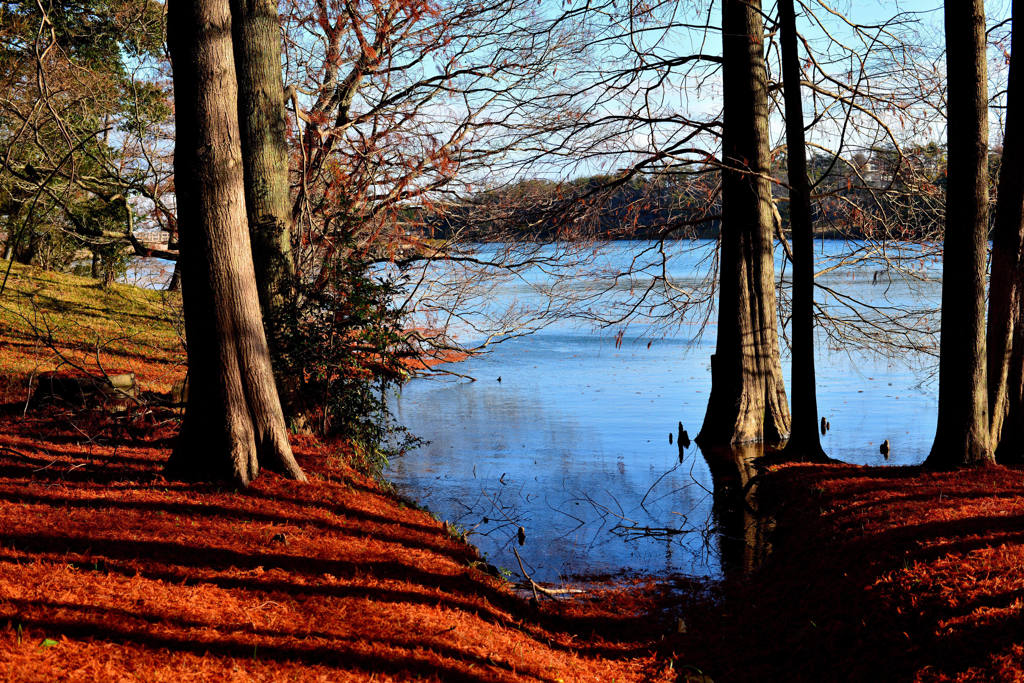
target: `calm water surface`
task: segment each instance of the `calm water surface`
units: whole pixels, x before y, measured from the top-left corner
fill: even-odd
[[[399,489],[470,534],[470,538],[495,565],[519,571],[514,546],[534,579],[547,581],[638,572],[716,577],[722,572],[722,531],[722,517],[713,510],[711,471],[696,445],[681,451],[668,441],[680,421],[693,437],[700,430],[710,386],[709,359],[715,344],[714,326],[699,337],[697,320],[669,330],[639,321],[622,330],[568,322],[553,324],[531,335],[497,345],[491,353],[460,363],[457,371],[478,381],[419,379],[407,384],[395,404],[398,419],[429,444],[394,461],[388,475]],[[830,456],[856,465],[915,464],[924,460],[934,434],[936,403],[934,385],[924,382],[931,361],[922,354],[904,353],[895,358],[872,354],[848,354],[822,339],[817,360],[819,410],[833,425],[822,443]],[[874,276],[877,264],[838,268],[818,281],[875,305],[927,308],[938,303],[941,289],[936,281],[908,284]],[[684,283],[703,274],[710,242],[669,255],[669,274]],[[492,294],[495,305],[529,300],[531,285],[544,279],[539,274],[502,285]],[[645,243],[621,243],[605,248],[599,256],[612,266],[625,265]],[[827,265],[848,245],[819,242],[819,267]],[[883,439],[890,439],[893,454],[886,462],[877,449]],[[522,548],[515,538],[519,525],[527,532]],[[921,263],[922,272],[934,274],[935,264]],[[935,324],[922,315],[919,324]]]

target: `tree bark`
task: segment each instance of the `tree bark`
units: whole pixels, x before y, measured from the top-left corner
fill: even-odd
[[[231,0],[235,61],[239,95],[238,105],[244,168],[246,205],[261,305],[267,320],[278,322],[281,310],[293,293],[295,271],[291,243],[291,212],[286,129],[285,96],[282,77],[279,21],[276,2],[272,0]]]
[[[174,267],[172,271],[171,277],[166,287],[166,291],[173,292],[180,291],[181,286],[180,265],[178,260],[175,260]]]
[[[820,444],[816,389],[814,350],[814,310],[813,225],[811,215],[810,184],[807,173],[806,150],[801,92],[801,74],[797,42],[794,0],[778,0],[787,147],[787,161],[790,196],[790,220],[793,255],[792,352],[791,385],[792,431],[784,452],[787,460],[823,461],[827,459]]]
[[[723,134],[722,213],[718,333],[716,351],[712,359],[712,390],[698,442],[704,447],[760,441],[775,445],[787,439],[790,429],[790,417],[784,389],[778,343],[773,254],[773,209],[769,179],[769,143],[767,78],[763,50],[763,27],[759,0],[722,0],[723,54]]]
[[[1024,241],[1024,141],[1019,127],[1024,126],[1024,56],[1024,0],[1014,0],[1012,4],[1011,54],[1008,77],[1006,121],[992,240],[991,272],[987,332],[987,367],[992,446],[999,461],[1013,462],[1022,460],[1022,408],[1024,402],[1024,379],[1021,375],[1024,348],[1021,344],[1020,312],[1024,270],[1021,251]]]
[[[945,30],[947,54],[947,99],[948,179],[943,268],[938,415],[937,433],[926,466],[942,468],[994,462],[990,445],[986,362],[984,293],[988,231],[988,129],[985,21],[983,0],[945,2]]]
[[[279,394],[288,417],[296,419],[299,386],[287,363],[287,339],[294,324],[289,313],[296,292],[295,271],[291,240],[292,227],[285,99],[281,62],[280,29],[276,0],[230,0],[233,23],[235,64],[239,90],[238,104],[245,177],[246,206],[260,301]]]
[[[229,0],[173,0],[168,6],[168,44],[172,60],[176,119],[175,166],[176,189],[190,390],[182,429],[167,468],[172,474],[188,478],[229,480],[244,486],[254,478],[263,464],[302,481],[305,477],[292,455],[274,380],[261,318],[246,218]]]

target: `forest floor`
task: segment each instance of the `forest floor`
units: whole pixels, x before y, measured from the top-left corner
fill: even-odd
[[[15,268],[0,302],[0,680],[262,680],[627,681],[688,680],[743,681],[1024,680],[1024,473],[1008,467],[931,475],[910,467],[790,466],[772,470],[759,490],[760,508],[774,514],[773,552],[760,572],[711,585],[672,579],[626,581],[536,605],[504,580],[489,575],[475,551],[442,523],[349,467],[342,451],[308,437],[295,437],[295,452],[312,480],[304,486],[267,473],[242,491],[166,480],[161,469],[178,426],[175,411],[144,404],[119,412],[26,404],[29,376],[50,370],[134,372],[148,397],[167,392],[184,374],[175,297],[124,286],[100,291],[90,280]]]
[[[1024,681],[1024,470],[1000,467],[930,474],[915,467],[864,467],[844,465],[789,465],[772,470],[758,492],[759,508],[771,510],[774,524],[771,554],[761,570],[749,577],[732,577],[719,587],[724,600],[695,614],[686,650],[718,681]]]

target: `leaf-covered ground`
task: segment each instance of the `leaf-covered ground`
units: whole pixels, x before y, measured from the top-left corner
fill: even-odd
[[[537,613],[504,583],[473,567],[477,555],[427,514],[407,506],[341,464],[332,465],[315,446],[299,446],[298,455],[314,481],[304,486],[267,474],[243,492],[167,481],[159,474],[170,434],[157,429],[87,442],[73,429],[62,429],[58,418],[8,422],[0,446],[0,625],[0,680],[367,680],[517,681],[522,680],[657,680],[664,667],[650,656],[650,628],[642,623],[642,604],[620,612],[610,604],[584,601]]]
[[[0,260],[0,282],[5,283],[0,298],[0,391],[4,402],[26,398],[27,379],[39,373],[56,369],[88,372],[92,374],[134,372],[145,389],[167,393],[175,382],[184,378],[185,368],[179,295],[119,284],[104,289],[94,280],[67,274],[59,274],[14,264],[5,281],[8,263]]]
[[[763,570],[706,588],[681,581],[629,582],[534,607],[508,584],[481,571],[475,552],[437,521],[349,468],[337,452],[307,437],[296,438],[296,452],[313,481],[303,486],[266,473],[244,492],[168,481],[161,471],[178,425],[174,411],[143,406],[115,416],[57,405],[26,410],[26,384],[31,375],[56,368],[136,372],[144,391],[166,392],[183,374],[175,298],[131,288],[98,289],[88,280],[16,268],[0,300],[0,566],[0,680],[240,680],[641,681],[658,680],[719,681],[1024,681],[1024,476],[1018,468],[930,474],[911,468],[792,466],[772,470],[759,491],[759,513],[745,513],[755,526],[769,510],[775,519],[772,554]]]
[[[999,467],[959,472],[925,473],[916,468],[879,468],[793,465],[771,472],[761,493],[762,507],[772,509],[776,520],[772,554],[764,569],[751,579],[732,579],[722,589],[728,597],[719,607],[702,613],[695,635],[680,645],[697,654],[716,681],[1024,681],[1024,474],[1020,469]]]
[[[647,617],[663,597],[652,587],[596,591],[581,599],[534,608],[506,582],[482,572],[474,549],[449,534],[443,524],[350,469],[334,450],[305,437],[296,437],[296,454],[313,481],[304,486],[267,473],[245,491],[167,481],[161,472],[178,425],[173,410],[142,407],[115,416],[58,405],[26,410],[26,384],[32,375],[55,369],[136,373],[144,391],[165,392],[183,375],[181,347],[175,331],[175,299],[131,287],[100,290],[88,280],[16,267],[0,302],[0,350],[5,376],[0,424],[0,680],[278,680],[611,681],[672,680],[664,661],[653,656],[656,631],[668,622]]]

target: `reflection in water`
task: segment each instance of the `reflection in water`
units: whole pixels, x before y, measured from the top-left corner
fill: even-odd
[[[511,546],[516,544],[531,575],[539,582],[623,571],[718,576],[723,570],[755,566],[770,522],[754,515],[755,505],[734,504],[726,491],[744,489],[751,480],[748,457],[725,458],[687,447],[680,429],[699,430],[711,384],[708,359],[713,351],[714,333],[698,336],[698,322],[684,320],[674,332],[634,323],[617,341],[619,329],[593,330],[562,321],[531,336],[499,345],[492,353],[460,363],[457,372],[479,379],[475,382],[416,380],[405,386],[395,405],[397,419],[430,444],[394,461],[388,475],[403,492],[466,531],[493,564],[519,571]],[[833,426],[821,440],[828,455],[845,462],[869,465],[920,463],[935,433],[935,395],[919,388],[920,376],[912,369],[927,364],[926,356],[908,352],[898,363],[883,357],[850,355],[821,339],[816,357],[820,414]],[[831,270],[827,281],[853,297],[881,305],[915,306],[925,311],[939,300],[938,283],[872,285],[871,272]],[[698,266],[682,257],[670,262],[672,278],[690,276]],[[519,301],[529,294],[512,284],[493,297]],[[887,462],[878,451],[884,438],[893,446]],[[520,525],[525,528],[526,542],[520,549],[515,535]],[[627,261],[629,244],[618,247]],[[919,325],[929,324],[922,312]]]
[[[765,453],[762,446],[745,445],[728,448],[709,449],[703,453],[709,467],[713,483],[713,514],[716,522],[719,553],[723,572],[731,574],[747,574],[759,568],[770,552],[770,536],[774,526],[774,518],[759,506],[758,493],[760,469],[755,461]]]
[[[682,565],[690,574],[717,575],[717,561],[704,544],[709,535],[710,475],[695,446],[682,450],[667,438],[679,420],[650,424],[647,419],[672,409],[669,405],[652,407],[652,394],[585,390],[593,359],[575,366],[567,362],[559,377],[562,390],[553,403],[549,394],[518,385],[523,379],[523,369],[505,373],[501,385],[494,380],[471,383],[423,383],[414,402],[406,392],[398,406],[398,418],[409,425],[430,425],[432,442],[412,455],[396,459],[389,477],[441,517],[466,530],[492,563],[512,569],[518,565],[511,550],[519,525],[525,527],[527,542],[519,551],[533,578],[552,582],[564,577],[634,571],[677,572]],[[602,359],[607,371],[627,360]],[[466,366],[488,361],[476,358]]]
[[[719,544],[712,539],[716,528],[726,529],[741,511],[713,498],[712,490],[727,490],[729,481],[740,478],[710,465],[694,444],[680,452],[679,421],[686,430],[699,428],[710,387],[707,365],[711,341],[701,341],[689,349],[680,340],[627,340],[617,349],[612,336],[560,330],[544,333],[496,348],[493,354],[461,363],[458,372],[480,378],[475,382],[417,380],[406,386],[395,404],[397,419],[430,444],[394,461],[388,476],[406,494],[428,507],[439,517],[472,532],[468,540],[478,545],[492,564],[518,570],[510,546],[520,525],[528,538],[520,553],[537,581],[623,571],[718,576],[730,553],[728,538]],[[884,464],[877,445],[891,434],[895,446],[888,462],[911,465],[922,460],[934,431],[934,397],[908,388],[916,381],[906,370],[865,362],[852,372],[849,358],[827,358],[819,366],[821,405],[845,408],[828,410],[833,427],[822,440],[829,455],[851,462]],[[870,390],[872,383],[888,388],[882,395]],[[756,531],[756,524],[731,527]]]

